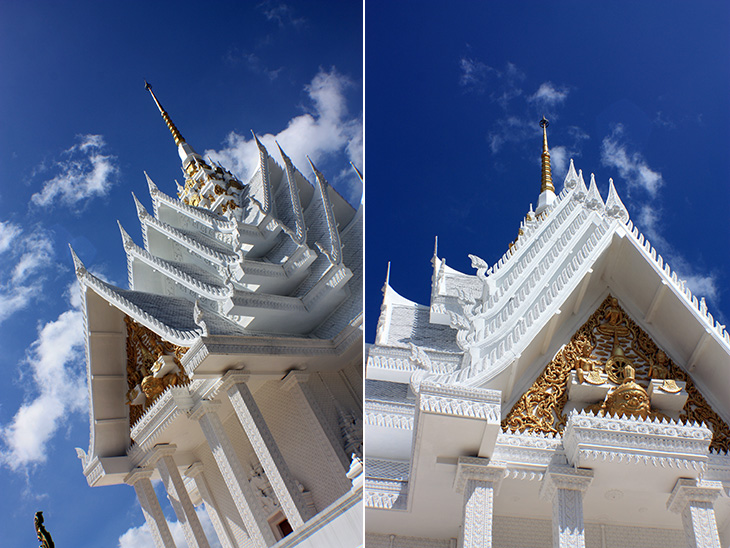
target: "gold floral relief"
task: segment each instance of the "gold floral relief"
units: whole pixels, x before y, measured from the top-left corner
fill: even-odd
[[[130,411],[130,427],[136,423],[162,392],[170,386],[181,386],[189,384],[190,380],[185,373],[179,361],[189,348],[177,346],[163,339],[154,332],[125,316],[125,321],[127,329],[126,348],[127,354],[127,379],[128,383],[127,400]],[[155,375],[160,371],[161,356],[172,356],[175,368],[163,375]]]
[[[567,401],[567,385],[571,370],[576,369],[580,382],[589,382],[603,374],[612,382],[618,385],[630,380],[644,390],[648,389],[651,379],[663,379],[668,392],[675,392],[676,380],[685,382],[688,399],[679,417],[682,421],[704,422],[713,430],[712,449],[730,451],[730,428],[712,409],[694,384],[690,376],[673,362],[635,322],[622,309],[615,298],[609,295],[566,345],[560,350],[533,384],[521,397],[502,421],[502,429],[507,430],[557,434],[563,431],[567,418],[564,414],[564,408]],[[631,379],[624,379],[624,368],[631,373]],[[627,369],[624,364],[631,364]]]

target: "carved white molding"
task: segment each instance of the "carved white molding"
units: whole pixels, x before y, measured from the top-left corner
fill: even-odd
[[[473,480],[491,483],[497,493],[505,474],[505,467],[490,464],[491,460],[487,458],[471,457],[462,457],[458,458],[456,474],[453,487],[456,492],[461,493],[465,492],[465,487],[468,480]]]
[[[569,462],[579,466],[599,460],[607,460],[654,466],[667,466],[699,471],[704,470],[712,437],[712,431],[703,424],[692,423],[688,424],[668,420],[633,418],[619,418],[597,416],[589,412],[571,412],[563,436],[563,441]]]
[[[673,512],[681,514],[686,537],[689,548],[721,548],[713,504],[716,499],[723,493],[722,483],[715,481],[698,481],[685,478],[679,478],[667,503],[667,507]]]
[[[366,400],[364,407],[364,423],[365,425],[389,428],[411,430],[413,429],[415,408],[413,404],[404,404],[392,402],[370,401]]]
[[[158,500],[150,479],[153,470],[138,468],[130,473],[125,479],[125,483],[133,486],[135,490],[138,500],[156,548],[176,548],[165,517]]]
[[[501,392],[497,390],[479,389],[448,385],[427,381],[422,381],[415,391],[418,393],[418,405],[421,412],[484,419],[493,424],[499,424],[501,420]]]

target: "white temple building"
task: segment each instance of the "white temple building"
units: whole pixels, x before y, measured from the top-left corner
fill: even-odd
[[[203,503],[222,547],[261,547],[352,548],[362,545],[362,206],[356,211],[332,188],[312,164],[311,184],[281,150],[281,166],[255,137],[260,153],[258,170],[246,184],[223,167],[203,158],[186,142],[150,88],[146,85],[175,140],[185,178],[175,197],[165,194],[148,178],[151,208],[134,198],[144,241],[138,244],[119,226],[128,266],[129,289],[116,288],[90,273],[73,253],[84,306],[91,431],[88,451],[77,449],[89,486],[127,484],[133,487],[157,547],[175,547],[152,482],[161,480],[190,547],[206,548],[213,542],[204,533],[195,508]]]
[[[366,543],[367,548],[532,548],[557,547],[624,548],[726,547],[730,545],[730,336],[708,311],[704,299],[697,299],[633,224],[611,181],[605,201],[592,175],[588,188],[572,162],[559,195],[552,184],[546,126],[543,120],[542,186],[537,209],[526,214],[516,239],[495,265],[471,255],[474,274],[455,271],[434,251],[431,300],[426,306],[401,297],[386,281],[375,343],[367,349],[365,413],[365,475]]]

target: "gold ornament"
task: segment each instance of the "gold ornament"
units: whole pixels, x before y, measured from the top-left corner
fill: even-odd
[[[190,380],[181,367],[180,360],[189,348],[174,345],[147,328],[135,322],[129,317],[125,316],[127,331],[126,347],[127,353],[127,372],[128,390],[126,396],[130,411],[130,426],[134,425],[160,394],[170,386],[183,385],[189,384]],[[154,376],[158,361],[162,355],[172,355],[176,370],[160,378]],[[131,403],[139,396],[139,389],[145,394],[145,404],[135,404]]]
[[[567,397],[567,385],[572,368],[587,382],[596,369],[596,363],[605,362],[606,374],[611,370],[619,386],[607,395],[607,400],[591,407],[598,412],[608,412],[614,414],[622,409],[635,411],[639,417],[645,412],[644,395],[652,379],[664,379],[661,389],[671,394],[681,391],[675,381],[684,381],[688,398],[679,416],[680,420],[704,423],[713,430],[712,449],[730,451],[730,429],[720,416],[714,412],[686,372],[676,365],[622,309],[615,298],[609,295],[566,345],[560,350],[529,389],[525,392],[502,421],[502,429],[541,433],[560,433],[564,429],[566,418],[563,412]],[[653,418],[665,416],[650,410],[647,416]],[[626,372],[630,369],[631,378],[627,379]]]

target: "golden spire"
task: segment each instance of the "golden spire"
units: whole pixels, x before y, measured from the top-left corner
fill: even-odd
[[[548,148],[546,127],[547,128],[550,122],[543,116],[539,124],[543,131],[543,148],[542,157],[541,193],[549,190],[554,193],[555,189],[552,182],[551,172],[550,155]]]
[[[145,87],[150,93],[158,108],[174,139],[176,145],[178,146],[182,143],[186,142],[172,121],[168,114],[161,105],[157,98],[152,90],[152,86],[145,80]]]

